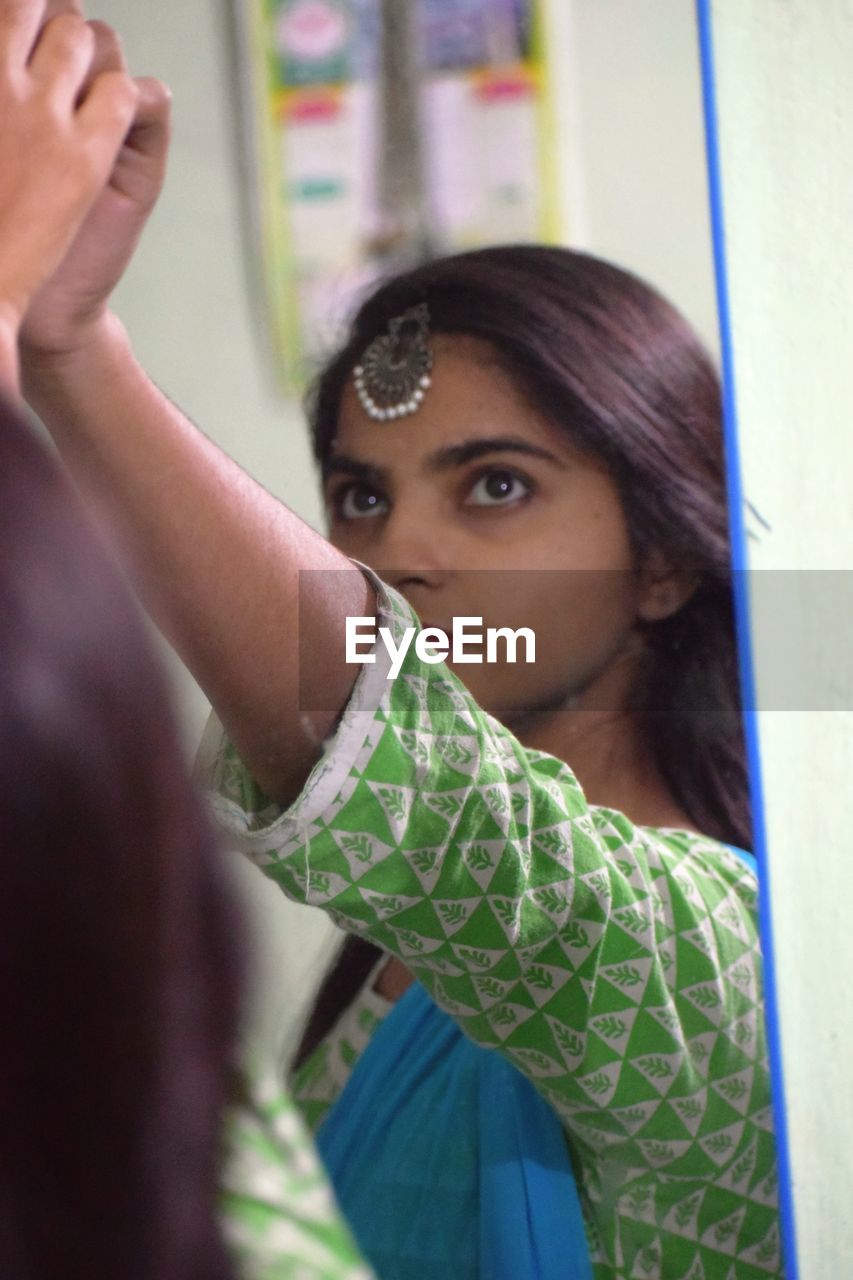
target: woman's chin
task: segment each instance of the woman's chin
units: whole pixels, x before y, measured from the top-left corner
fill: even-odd
[[[507,678],[502,679],[500,670],[465,664],[457,665],[448,662],[447,666],[463,683],[474,698],[480,709],[512,730],[571,705],[573,698],[571,691],[562,686],[558,689],[531,689],[529,684],[519,687],[517,674],[513,671],[511,685]]]

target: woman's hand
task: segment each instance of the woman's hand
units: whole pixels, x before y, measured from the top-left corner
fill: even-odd
[[[26,375],[38,376],[39,367],[84,348],[106,313],[109,297],[128,265],[147,220],[159,196],[164,181],[170,131],[170,92],[160,81],[140,78],[136,82],[138,99],[134,118],[117,156],[109,180],[90,209],[62,264],[40,291],[27,312],[21,332],[21,355]],[[87,24],[93,40],[93,53],[89,82],[109,72],[126,74],[127,68],[118,36],[102,21]]]
[[[141,91],[124,72],[111,70],[90,77],[96,43],[95,34],[79,15],[68,11],[42,25],[45,15],[45,0],[0,0],[0,311],[6,336],[16,331],[36,294],[60,265],[94,201],[106,184],[136,111]]]

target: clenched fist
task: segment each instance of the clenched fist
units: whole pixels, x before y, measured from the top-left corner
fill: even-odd
[[[25,376],[32,389],[57,359],[60,363],[83,348],[96,336],[101,322],[106,316],[110,295],[126,269],[163,186],[170,139],[170,92],[162,82],[151,78],[136,79],[138,98],[133,123],[120,149],[108,181],[88,213],[61,265],[33,300],[22,326],[20,350]],[[115,32],[104,22],[89,22],[95,45],[89,76],[90,81],[105,71],[127,71],[121,43]],[[73,0],[49,0],[54,8],[73,6]]]
[[[97,37],[79,14],[68,11],[50,19],[44,0],[0,0],[0,314],[7,329],[17,330],[34,296],[60,265],[90,209],[106,185],[137,109],[139,89],[123,70],[108,70],[91,76]]]

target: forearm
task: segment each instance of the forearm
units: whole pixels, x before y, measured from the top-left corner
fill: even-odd
[[[327,712],[311,716],[314,735],[328,733],[351,691],[356,673],[343,662],[344,619],[349,614],[373,614],[374,598],[362,575],[323,538],[258,485],[195,428],[148,379],[134,359],[122,327],[111,317],[87,346],[66,359],[24,364],[24,393],[48,426],[78,483],[104,504],[127,550],[147,606],[210,699],[254,776],[271,797],[287,802],[297,794],[316,755],[316,742],[303,726],[299,703],[300,636],[297,631],[298,602],[304,676],[312,686],[322,674]],[[298,589],[300,570],[351,571],[316,575],[300,599]]]

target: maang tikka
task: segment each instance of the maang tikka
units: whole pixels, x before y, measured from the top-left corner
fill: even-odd
[[[387,333],[374,339],[366,349],[360,362],[353,371],[355,389],[362,407],[371,418],[378,421],[394,420],[414,413],[420,406],[431,383],[433,356],[429,343],[429,309],[427,303],[420,303],[390,321]]]

